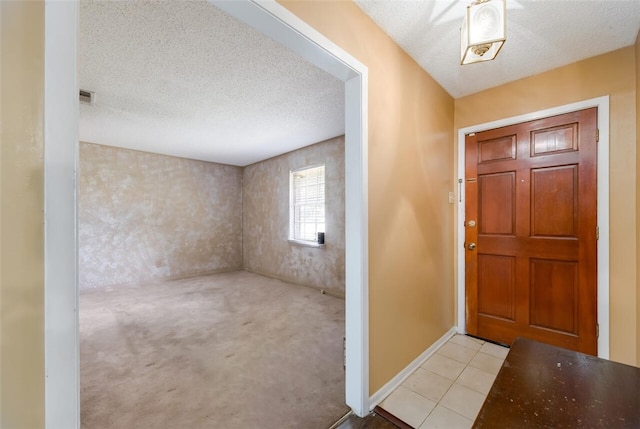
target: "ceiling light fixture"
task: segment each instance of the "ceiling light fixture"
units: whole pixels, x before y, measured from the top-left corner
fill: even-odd
[[[493,60],[495,58],[506,40],[506,7],[505,0],[477,0],[466,7],[466,12],[461,30],[461,65]]]

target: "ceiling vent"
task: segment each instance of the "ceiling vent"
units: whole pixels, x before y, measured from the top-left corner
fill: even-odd
[[[80,89],[79,92],[79,99],[80,103],[87,104],[93,106],[95,103],[95,93],[91,91]]]

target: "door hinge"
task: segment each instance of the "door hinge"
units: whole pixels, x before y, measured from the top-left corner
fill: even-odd
[[[599,142],[599,129],[596,129],[595,132],[595,138],[596,142]]]
[[[596,324],[596,338],[599,338],[599,324]]]
[[[599,240],[599,226],[596,226],[596,240]]]
[[[343,370],[346,371],[346,337],[343,337]]]

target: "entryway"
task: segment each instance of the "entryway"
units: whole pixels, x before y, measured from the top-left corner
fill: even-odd
[[[459,153],[459,171],[465,173],[460,182],[458,284],[459,331],[510,345],[516,337],[521,336],[604,357],[608,356],[608,325],[604,330],[601,321],[608,322],[608,96],[571,105],[460,130]],[[604,138],[597,143],[598,130]]]
[[[519,335],[590,354],[596,354],[596,178],[597,108],[585,110],[466,135],[466,218],[465,222],[467,330],[470,334],[510,345]]]

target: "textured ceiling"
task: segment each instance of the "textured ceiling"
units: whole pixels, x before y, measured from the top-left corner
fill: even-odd
[[[80,105],[80,139],[84,141],[190,158],[243,166],[301,147],[344,134],[344,83],[297,56],[287,49],[204,1],[82,1],[80,5],[79,70],[79,88],[95,92],[95,106]]]
[[[397,0],[355,0],[356,4],[367,14],[424,69],[452,95],[456,98],[574,62],[634,44],[640,27],[640,0],[507,0],[507,40],[495,61],[460,66],[460,28],[466,8],[472,0]]]
[[[95,106],[80,105],[80,139],[85,141],[242,166],[333,137],[344,134],[344,83],[303,60],[285,48],[204,1],[144,1],[80,0],[79,72],[80,88],[96,92]],[[356,4],[366,13],[455,98],[633,44],[640,27],[640,0],[507,0],[507,41],[495,61],[463,66],[459,64],[460,27],[465,9],[470,0],[356,0]]]

